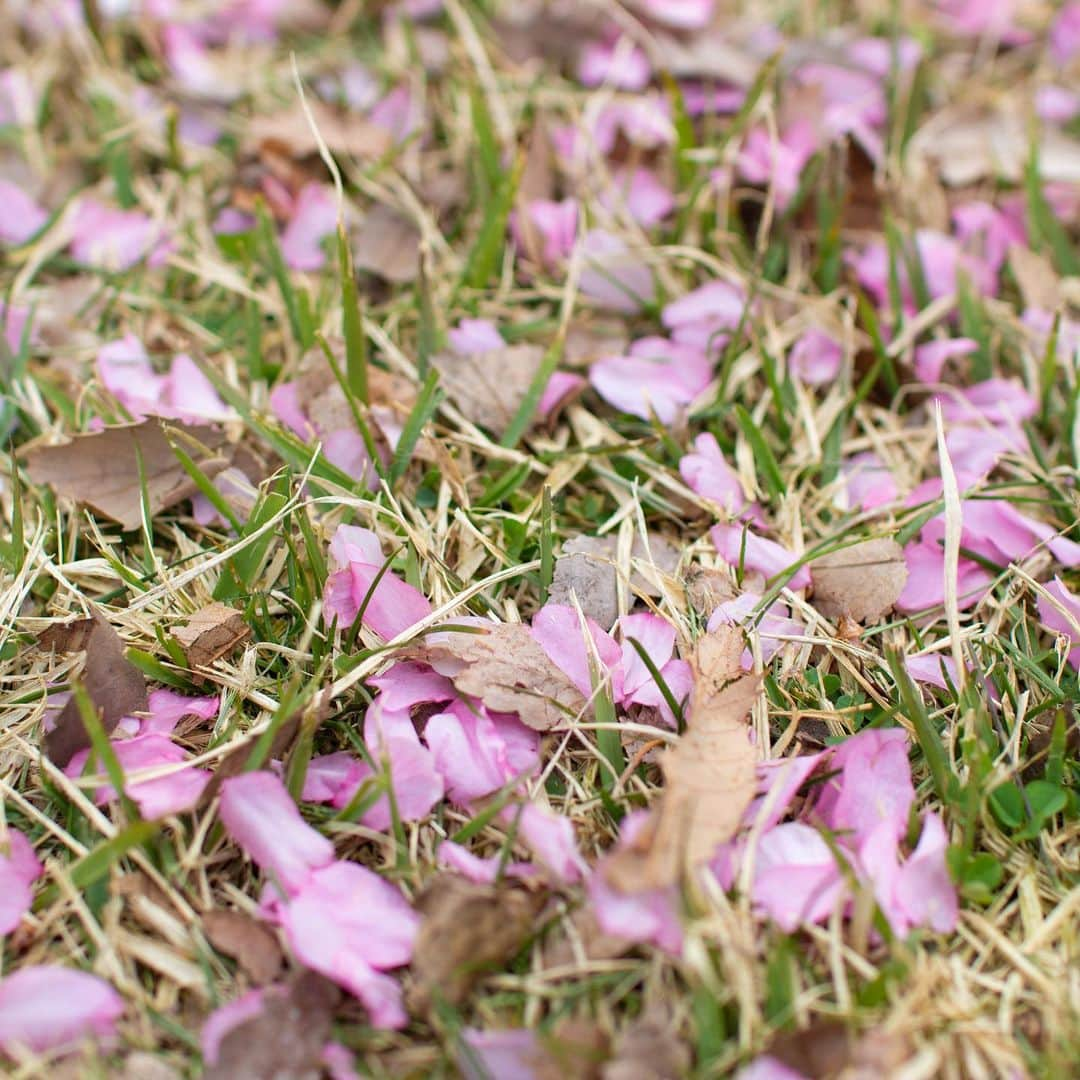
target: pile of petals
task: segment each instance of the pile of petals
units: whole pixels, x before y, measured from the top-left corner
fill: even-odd
[[[902,938],[919,926],[944,934],[954,928],[957,916],[957,895],[946,864],[947,835],[941,819],[934,812],[923,813],[918,841],[908,855],[904,853],[915,795],[908,758],[909,742],[903,729],[868,729],[821,753],[759,765],[759,793],[743,816],[743,834],[719,849],[711,870],[725,888],[747,889],[757,912],[789,932],[800,926],[825,922],[835,911],[848,912],[858,891],[869,889],[893,933]],[[679,896],[675,888],[620,894],[607,880],[602,859],[589,879],[588,887],[595,915],[604,932],[636,942],[648,942],[677,955],[683,947]],[[631,846],[645,819],[639,813],[624,818],[618,847]],[[808,790],[796,820],[783,821],[797,793],[814,773],[822,779]]]
[[[208,721],[216,717],[219,706],[219,696],[188,697],[169,690],[157,689],[149,695],[149,716],[122,718],[110,745],[125,775],[124,794],[136,804],[143,819],[155,819],[187,811],[195,806],[211,778],[211,773],[185,764],[191,756],[169,737],[179,722],[185,716],[195,716]],[[99,806],[117,799],[117,793],[104,775],[96,775],[92,778],[99,782],[93,798]],[[91,757],[91,751],[85,750],[76,754],[64,769],[71,778],[81,777]]]
[[[420,919],[397,890],[376,873],[359,864],[337,859],[331,842],[306,823],[280,779],[270,772],[252,772],[228,779],[222,785],[220,817],[231,837],[263,872],[267,881],[260,906],[265,919],[281,927],[295,958],[306,967],[320,973],[355,995],[365,1006],[375,1026],[402,1027],[406,1021],[399,984],[383,972],[409,964]]]

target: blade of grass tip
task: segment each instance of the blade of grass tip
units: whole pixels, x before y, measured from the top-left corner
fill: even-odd
[[[505,241],[508,221],[525,163],[524,154],[519,153],[510,172],[505,174],[486,210],[478,235],[468,256],[458,288],[462,286],[478,289],[485,287],[499,265]]]
[[[1025,165],[1024,178],[1029,228],[1032,238],[1032,247],[1037,251],[1048,246],[1057,269],[1063,276],[1073,277],[1080,275],[1080,257],[1070,238],[1047,201],[1043,189],[1039,165],[1038,145],[1036,140],[1032,139],[1030,151]]]
[[[426,254],[422,251],[421,255],[417,293],[418,319],[417,342],[417,370],[421,380],[427,380],[431,359],[441,348],[440,334],[432,300],[430,277],[428,271]]]
[[[474,83],[470,89],[471,117],[478,160],[484,188],[480,193],[482,199],[486,201],[498,189],[503,178],[503,171],[500,156],[499,145],[485,95],[481,87]]]
[[[899,654],[890,650],[886,657],[904,712],[914,729],[916,738],[928,767],[935,789],[942,803],[947,805],[951,802],[952,788],[950,780],[952,772],[946,748],[924,705],[921,694],[910,677]]]
[[[563,338],[560,334],[545,354],[517,410],[500,441],[500,445],[507,448],[515,447],[531,425],[536,409],[545,390],[561,359],[563,350]]]
[[[718,149],[721,153],[731,141],[740,137],[748,125],[765,90],[775,77],[781,60],[781,52],[776,52],[762,64],[742,104],[720,137]]]
[[[1049,418],[1051,393],[1057,381],[1058,369],[1057,355],[1062,313],[1060,309],[1054,315],[1051,330],[1044,348],[1040,369],[1041,415],[1043,422],[1047,422]]]
[[[9,564],[12,575],[17,576],[21,569],[25,558],[25,538],[22,499],[22,483],[13,449],[10,455],[11,513],[11,533],[9,543],[9,549],[11,553]]]
[[[169,440],[172,450],[191,480],[211,503],[215,509],[230,525],[238,533],[242,531],[242,526],[228,502],[201,468],[176,442]]]
[[[868,296],[859,289],[857,295],[857,309],[860,321],[870,337],[875,359],[870,369],[857,386],[851,407],[858,405],[865,399],[873,388],[880,373],[884,375],[888,392],[893,395],[899,390],[900,382],[892,359],[888,354],[881,331],[876,309]]]
[[[339,222],[337,232],[339,271],[341,278],[343,307],[342,326],[345,343],[347,384],[351,394],[365,405],[369,405],[367,339],[363,327],[363,316],[360,297],[357,287],[351,251],[344,224]]]
[[[967,275],[961,271],[957,272],[957,300],[961,334],[977,342],[977,348],[972,358],[972,373],[975,382],[991,378],[994,373],[993,362],[990,349],[991,331],[988,318],[983,307],[977,298]]]
[[[441,403],[443,395],[439,383],[439,373],[433,367],[428,373],[418,396],[417,401],[404,426],[392,459],[389,475],[389,483],[393,488],[405,473],[423,429],[429,421]]]
[[[766,485],[772,498],[776,499],[782,496],[786,490],[782,474],[772,452],[759,429],[745,408],[740,404],[735,404],[736,418],[743,433],[751,446],[756,464],[762,469]]]
[[[249,377],[252,382],[258,382],[267,377],[262,357],[262,313],[257,301],[249,297],[245,303],[245,357]]]
[[[297,295],[292,283],[288,269],[281,251],[275,227],[262,199],[258,199],[255,206],[256,216],[256,230],[260,245],[264,250],[271,273],[281,294],[294,340],[305,350],[310,344],[305,340],[303,322]]]
[[[694,180],[697,168],[689,153],[696,147],[697,141],[694,125],[688,112],[682,91],[678,83],[668,71],[661,71],[662,86],[670,102],[676,140],[674,161],[676,173],[677,191],[681,193],[690,187]]]
[[[675,699],[674,695],[654,662],[638,639],[632,637],[628,639],[646,667],[676,719],[678,732],[682,733],[685,726],[683,704]]]
[[[368,457],[378,476],[383,479],[384,473],[382,461],[366,418],[362,415],[357,402],[361,400],[366,406],[367,400],[356,395],[349,375],[342,372],[330,347],[324,336],[317,332],[315,339],[326,359],[330,368],[344,395],[355,425],[361,436]],[[365,359],[364,388],[366,394],[366,361]]]
[[[547,602],[548,594],[553,578],[554,563],[553,550],[554,538],[553,531],[551,494],[550,487],[545,484],[542,491],[540,541],[540,600],[541,606]]]
[[[152,514],[144,460],[138,441],[133,441],[138,475],[140,494],[140,528],[143,536],[144,544],[143,566],[146,572],[151,573],[156,569],[153,542]]]

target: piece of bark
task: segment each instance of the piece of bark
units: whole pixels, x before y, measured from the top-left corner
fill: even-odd
[[[240,911],[222,909],[206,912],[202,919],[203,930],[211,945],[218,951],[234,959],[255,985],[263,985],[271,982],[277,977],[283,962],[283,955],[275,934],[263,923]]]
[[[450,677],[459,692],[479,698],[492,711],[516,713],[523,724],[537,731],[547,731],[565,725],[570,717],[580,714],[585,707],[585,699],[564,673],[554,665],[526,626],[504,623],[478,633],[452,632],[440,634],[436,642],[422,644],[415,655]]]
[[[825,555],[813,561],[810,567],[813,584],[813,604],[827,618],[838,620],[842,615],[860,623],[876,622],[892,608],[903,591],[908,574],[902,547],[892,538],[878,538],[865,541]]]
[[[107,734],[115,728],[120,719],[148,709],[147,689],[143,675],[126,657],[123,644],[117,633],[100,612],[95,610],[91,617],[49,627],[39,638],[40,647],[56,651],[84,651],[86,655],[81,680],[88,697],[100,716],[103,729]],[[43,743],[46,755],[59,767],[64,768],[76,753],[89,747],[90,741],[76,700],[72,696],[64,706],[51,730],[45,733]]]
[[[191,616],[187,624],[173,631],[173,636],[180,645],[191,668],[195,669],[207,666],[228,653],[250,636],[250,629],[246,623],[242,613],[226,605],[216,602],[200,609]]]
[[[624,892],[635,892],[677,884],[686,871],[711,859],[719,845],[733,836],[756,790],[755,751],[750,739],[747,716],[760,691],[760,677],[742,671],[741,660],[744,645],[741,632],[735,627],[723,626],[699,639],[691,661],[694,679],[693,702],[686,731],[673,749],[666,750],[660,761],[666,783],[658,806],[653,810],[635,845],[621,850],[606,860],[606,874],[612,886]]]
[[[197,493],[198,489],[172,448],[174,439],[211,479],[230,464],[228,456],[222,453],[226,440],[224,433],[212,428],[153,418],[135,424],[113,427],[91,434],[77,435],[66,443],[53,446],[35,445],[23,454],[29,476],[35,483],[48,484],[61,496],[68,497],[119,523],[126,531],[140,528],[142,521],[142,480],[145,484],[150,517]]]
[[[424,916],[416,940],[412,963],[413,982],[407,993],[407,1001],[411,1012],[425,1014],[438,999],[454,1006],[464,1001],[472,987],[487,973],[500,969],[517,954],[534,929],[535,919],[545,902],[545,894],[507,882],[496,885],[475,884],[456,874],[444,873],[436,877],[416,901],[416,909]]]

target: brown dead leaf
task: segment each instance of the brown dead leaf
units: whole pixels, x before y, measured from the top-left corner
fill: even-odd
[[[674,748],[666,751],[660,760],[666,787],[636,845],[618,852],[607,861],[607,876],[613,886],[627,893],[675,884],[682,878],[684,870],[710,860],[717,847],[733,835],[756,789],[754,748],[750,740],[746,717],[758,695],[761,679],[742,670],[740,661],[744,646],[740,630],[725,625],[699,639],[692,661],[694,689],[687,730]]]
[[[466,419],[501,436],[509,426],[539,369],[544,356],[544,349],[532,344],[519,344],[480,353],[465,355],[449,352],[438,354],[431,361],[438,370],[444,389]]]
[[[905,586],[908,574],[902,548],[894,539],[877,537],[820,557],[811,564],[814,604],[828,619],[839,619],[843,614],[860,623],[875,622],[892,608]]]
[[[366,270],[392,283],[398,284],[412,282],[418,277],[420,263],[420,232],[415,223],[391,207],[378,203],[368,211],[353,242],[355,268]]]
[[[344,113],[314,99],[308,99],[317,129],[332,153],[367,160],[376,160],[386,154],[392,146],[392,138],[385,129],[356,114]],[[301,103],[277,113],[254,117],[247,125],[247,147],[249,151],[258,149],[266,143],[281,149],[297,159],[318,155],[319,148]]]
[[[250,630],[245,621],[242,613],[223,604],[215,602],[195,612],[190,618],[187,624],[174,630],[173,636],[182,648],[190,666],[194,669],[210,665],[217,659],[229,653],[238,645],[250,636]]]
[[[566,542],[555,564],[549,599],[557,604],[570,604],[575,595],[585,614],[608,630],[618,616],[618,569],[615,563],[618,544],[617,537],[611,535],[600,537],[579,536]],[[641,569],[635,568],[630,579],[631,587],[648,596],[661,596],[661,590],[645,576],[656,576],[648,564],[650,553],[657,572],[671,574],[676,569],[680,556],[678,550],[659,534],[650,534],[648,552],[640,537],[635,537],[630,558],[640,561]]]
[[[841,1076],[848,1080],[873,1080],[889,1076],[909,1059],[912,1053],[910,1043],[904,1037],[874,1028],[856,1036],[839,1020],[816,1020],[807,1029],[781,1036],[766,1047],[765,1054],[813,1080],[832,1080]]]
[[[323,1074],[321,1060],[324,1048],[331,1035],[333,1015],[341,994],[331,981],[311,972],[303,972],[284,985],[269,987],[265,990],[262,1010],[255,1016],[234,1027],[222,1039],[216,1063],[205,1070],[203,1080],[318,1080]]]
[[[145,680],[141,672],[127,660],[122,640],[101,613],[95,610],[92,617],[50,627],[39,638],[40,647],[56,651],[84,651],[86,655],[81,680],[90,700],[98,711],[105,731],[110,733],[121,718],[148,709],[148,701]],[[76,701],[73,696],[64,706],[53,728],[44,735],[44,750],[48,757],[63,769],[76,753],[91,745]]]
[[[283,962],[283,954],[275,935],[263,923],[240,911],[222,909],[209,911],[203,917],[202,923],[204,932],[211,945],[219,952],[233,958],[256,986],[272,982],[277,977]]]
[[[437,643],[421,645],[418,657],[448,672],[447,662],[457,662],[461,667],[449,676],[460,693],[480,698],[487,707],[495,711],[516,713],[525,725],[535,730],[545,731],[565,725],[568,715],[576,715],[585,707],[585,700],[563,672],[554,665],[526,627],[520,624],[492,624],[492,629],[480,633],[452,632],[441,635]]]
[[[524,164],[516,196],[518,230],[527,257],[535,264],[543,265],[544,239],[528,212],[528,207],[535,201],[550,200],[554,197],[555,185],[553,162],[554,155],[549,135],[543,117],[537,117],[527,138],[525,148]]]
[[[603,1080],[676,1080],[687,1075],[692,1060],[688,1046],[675,1034],[670,1025],[646,1016],[624,1029],[615,1039],[612,1059],[604,1065],[602,1073]]]
[[[697,612],[707,619],[720,604],[735,599],[738,594],[728,571],[695,566],[687,570],[683,579],[688,602]]]
[[[582,1019],[567,1018],[556,1023],[551,1031],[538,1035],[538,1044],[535,1055],[530,1055],[536,1080],[602,1080],[604,1064],[610,1054],[609,1037],[595,1022]]]
[[[486,973],[500,969],[518,952],[534,928],[535,919],[545,902],[543,891],[531,891],[512,883],[493,885],[476,884],[458,875],[446,873],[438,875],[417,899],[415,907],[423,917],[414,948],[412,967],[414,981],[406,996],[410,1010],[418,1014],[426,1012],[437,997],[452,1005],[461,1003],[478,980]]]
[[[53,446],[35,445],[23,454],[30,478],[36,483],[51,485],[58,495],[70,498],[119,523],[125,531],[139,528],[142,520],[140,457],[151,517],[192,495],[198,490],[172,449],[174,439],[211,479],[228,465],[228,458],[222,454],[226,440],[224,433],[209,427],[189,425],[155,418],[130,425],[113,427],[97,433],[78,435],[65,444]]]

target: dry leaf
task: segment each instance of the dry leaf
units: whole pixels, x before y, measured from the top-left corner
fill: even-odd
[[[311,972],[303,972],[287,984],[266,988],[261,1012],[230,1030],[221,1041],[217,1063],[205,1069],[203,1080],[319,1080],[323,1073],[321,1061],[323,1050],[331,1035],[333,1014],[340,997],[338,989],[328,980]]]
[[[813,1080],[831,1080],[842,1076],[847,1080],[874,1080],[889,1076],[910,1058],[912,1051],[910,1044],[904,1037],[873,1028],[857,1036],[839,1020],[819,1020],[805,1030],[781,1036],[766,1047],[765,1054]]]
[[[493,624],[491,629],[481,633],[451,632],[441,635],[437,643],[421,645],[418,657],[446,672],[448,660],[460,662],[460,669],[449,676],[460,693],[479,698],[492,711],[516,713],[525,725],[535,730],[545,731],[564,725],[569,715],[576,715],[585,708],[585,700],[564,673],[554,665],[526,627],[520,624]]]
[[[332,153],[373,161],[386,154],[392,148],[392,138],[385,129],[368,121],[359,115],[344,113],[314,99],[308,101],[318,130]],[[299,102],[282,112],[255,117],[247,124],[247,143],[249,151],[265,144],[279,147],[296,159],[317,155],[320,150],[302,106]]]
[[[409,1008],[416,1013],[425,1013],[437,998],[454,1005],[461,1003],[478,980],[486,973],[502,968],[520,949],[534,929],[535,919],[545,901],[544,894],[509,883],[494,885],[475,884],[456,874],[441,874],[434,879],[416,902],[416,908],[423,916],[413,953],[412,968],[414,982],[408,993]]]
[[[35,483],[48,484],[61,496],[69,497],[120,524],[126,530],[139,529],[142,519],[140,456],[151,517],[190,496],[198,490],[173,450],[171,436],[211,479],[228,465],[228,458],[214,454],[225,446],[225,434],[210,427],[189,425],[153,418],[131,425],[113,427],[97,433],[76,436],[67,443],[54,446],[36,445],[24,453],[28,474]]]
[[[463,356],[449,352],[436,355],[431,361],[439,371],[444,389],[466,419],[500,436],[506,431],[517,412],[543,360],[545,350],[533,344],[521,344]]]
[[[419,253],[421,234],[415,223],[394,209],[383,204],[376,204],[368,211],[353,242],[355,268],[366,270],[392,283],[399,284],[415,281],[419,273],[420,259]]]
[[[875,622],[891,609],[904,589],[908,574],[902,547],[891,538],[879,538],[862,542],[821,557],[811,564],[814,604],[828,619],[839,619],[842,615],[861,623]]]
[[[119,1080],[181,1080],[182,1074],[179,1069],[171,1065],[160,1057],[152,1053],[144,1051],[135,1051],[125,1057],[123,1068],[119,1075]]]
[[[709,860],[719,845],[732,837],[756,789],[754,748],[749,738],[747,716],[759,692],[760,678],[742,671],[741,656],[745,646],[739,629],[723,626],[699,639],[693,657],[694,691],[687,730],[673,749],[666,750],[660,761],[666,784],[659,803],[636,845],[616,853],[607,862],[607,876],[613,886],[627,893],[676,884],[686,870]]]
[[[203,930],[211,945],[218,951],[234,959],[255,985],[262,985],[272,982],[277,976],[283,963],[283,955],[275,934],[262,923],[242,912],[231,910],[214,910],[206,913],[202,919]]]
[[[688,1074],[691,1062],[691,1054],[686,1044],[680,1040],[668,1024],[644,1016],[620,1033],[614,1043],[612,1059],[604,1065],[602,1073],[603,1080],[678,1080]]]
[[[57,651],[85,651],[86,655],[81,681],[91,702],[98,711],[105,732],[110,733],[122,717],[148,710],[148,701],[145,680],[141,672],[127,660],[121,638],[100,613],[95,611],[92,617],[50,627],[39,638],[40,647]],[[57,766],[65,767],[76,753],[89,747],[90,743],[76,700],[73,696],[65,704],[53,728],[44,735],[44,752]]]
[[[528,209],[533,202],[551,200],[555,195],[553,161],[553,151],[549,135],[542,117],[537,117],[527,138],[523,169],[516,195],[518,229],[526,255],[534,264],[543,265],[545,244],[543,236],[533,221]]]
[[[535,1080],[601,1080],[605,1075],[604,1064],[610,1054],[609,1037],[594,1021],[569,1018],[557,1022],[551,1031],[539,1035],[536,1055],[531,1055]]]
[[[215,602],[195,612],[186,625],[173,631],[173,636],[180,645],[191,667],[198,668],[210,665],[217,659],[229,653],[239,644],[250,636],[250,630],[245,621],[242,613],[223,604]]]
[[[557,604],[571,604],[574,595],[585,613],[605,629],[611,627],[618,615],[618,569],[615,563],[618,544],[618,537],[610,535],[602,537],[580,536],[566,542],[555,564],[549,599]],[[645,571],[654,576],[649,563],[649,554],[658,572],[670,574],[676,569],[680,558],[678,550],[659,534],[650,534],[648,550],[639,536],[635,536],[630,557],[643,565],[634,569],[630,579],[631,587],[648,596],[661,596],[660,589],[646,578]]]
[[[688,569],[683,578],[687,599],[692,607],[707,620],[720,604],[735,599],[738,593],[727,570],[694,566]]]

